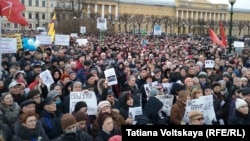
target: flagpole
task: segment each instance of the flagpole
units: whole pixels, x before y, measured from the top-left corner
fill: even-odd
[[[1,47],[2,33],[1,34],[2,28],[2,16],[0,16],[0,77],[2,80],[2,58]]]

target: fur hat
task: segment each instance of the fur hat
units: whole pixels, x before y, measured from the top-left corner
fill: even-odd
[[[98,111],[100,112],[103,108],[107,106],[111,107],[111,105],[109,101],[105,100],[101,101],[98,103]]]
[[[189,119],[193,119],[201,117],[203,117],[202,111],[201,113],[199,110],[193,110],[188,113],[188,117]]]
[[[238,98],[237,97],[235,104],[235,108],[238,109],[242,106],[244,106],[248,105],[246,101],[242,99]]]
[[[64,130],[68,127],[77,123],[75,118],[72,114],[68,113],[64,114],[61,118],[61,122],[62,128]]]
[[[88,115],[83,111],[79,111],[75,113],[74,112],[74,116],[76,120],[76,122],[83,121],[87,121],[88,119]]]

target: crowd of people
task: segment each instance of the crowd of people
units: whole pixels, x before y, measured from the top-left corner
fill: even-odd
[[[216,119],[212,124],[217,125],[246,125],[250,124],[249,106],[250,102],[250,60],[249,55],[250,51],[246,45],[240,54],[227,52],[227,48],[220,47],[212,43],[208,36],[192,35],[176,35],[162,36],[123,34],[112,36],[105,35],[103,42],[99,42],[99,36],[82,36],[89,41],[84,45],[79,45],[73,37],[69,46],[58,46],[54,45],[38,47],[35,51],[21,49],[15,54],[2,54],[2,64],[0,84],[1,99],[0,104],[0,128],[3,141],[21,141],[25,140],[38,141],[120,141],[122,125],[204,125],[204,114],[198,110],[193,110],[188,113],[188,122],[183,120],[186,105],[188,100],[195,99],[207,95],[212,95],[214,112]],[[75,104],[74,111],[70,113],[70,92],[94,91],[97,101],[97,110],[96,115],[88,115],[88,104],[84,101],[80,101]],[[161,83],[172,83],[169,95],[174,95],[170,115],[166,114],[162,109],[164,104],[158,97],[164,95]],[[110,86],[105,77],[104,71],[113,67],[118,83]],[[44,83],[39,74],[48,68],[54,81],[49,87]],[[132,107],[142,107],[142,115],[132,118],[128,110]],[[153,82],[158,82],[147,95],[144,85]],[[205,60],[214,60],[214,67],[205,68]]]

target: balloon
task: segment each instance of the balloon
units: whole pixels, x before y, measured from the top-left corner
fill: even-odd
[[[39,43],[35,43],[34,38],[29,38],[31,39],[25,38],[22,39],[23,44],[23,48],[26,50],[33,51],[35,51],[40,43],[39,41]]]
[[[34,43],[35,48],[39,47],[40,45],[40,41],[38,40],[37,39]]]

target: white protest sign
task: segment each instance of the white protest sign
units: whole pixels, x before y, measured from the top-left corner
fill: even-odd
[[[135,125],[137,122],[135,119],[136,116],[138,115],[142,115],[143,114],[142,109],[142,107],[140,106],[138,107],[129,107],[129,116],[128,117],[133,119],[133,123],[131,124]]]
[[[116,74],[114,68],[109,68],[111,69],[108,69],[104,71],[105,77],[108,82],[108,84],[109,86],[114,85],[118,83]]]
[[[70,38],[70,36],[68,35],[62,35],[56,34],[55,37],[55,45],[69,46]]]
[[[205,68],[214,68],[214,64],[215,64],[214,60],[205,60]]]
[[[207,125],[212,125],[212,121],[216,121],[215,110],[214,112],[213,101],[213,97],[212,95],[208,95],[206,96],[202,96],[198,98],[200,99],[195,99],[189,100],[187,101],[186,110],[183,120],[185,121],[189,121],[188,116],[187,118],[188,113],[192,110],[198,110],[202,112],[204,116],[204,123]]]
[[[86,39],[76,39],[76,41],[80,46],[84,45],[85,47],[86,43],[88,43],[88,40]]]
[[[96,115],[97,111],[97,99],[95,93],[92,91],[84,91],[80,92],[70,92],[70,105],[69,110],[70,108],[70,112],[71,114],[74,110],[75,104],[80,101],[85,101],[87,105],[88,109],[87,111],[88,115]]]
[[[17,39],[15,38],[1,38],[1,46],[0,50],[1,48],[1,53],[16,53],[17,51]]]
[[[70,36],[74,38],[77,38],[78,37],[77,33],[71,33]]]
[[[45,85],[49,88],[50,88],[50,85],[54,83],[54,80],[49,70],[46,70],[42,72],[39,74],[39,76],[42,80]]]
[[[172,87],[173,83],[162,83],[163,89],[163,93],[166,95],[170,94]]]
[[[163,111],[169,116],[170,116],[171,110],[173,103],[174,95],[157,95],[159,96],[155,96],[163,103],[163,106],[162,111]]]
[[[154,35],[161,35],[161,26],[157,25],[155,25],[154,28]]]
[[[144,89],[148,98],[150,97],[150,92],[155,85],[159,83],[156,81],[146,84],[144,84]]]
[[[239,47],[242,48],[244,47],[244,42],[238,41],[234,41],[234,47],[237,48]]]
[[[52,41],[51,43],[51,37],[47,35],[38,35],[36,36],[36,40],[38,40],[39,41],[41,45],[51,45]]]
[[[86,33],[86,27],[85,26],[81,26],[80,29],[80,33],[82,33],[82,34]]]
[[[100,16],[97,20],[97,28],[100,30],[107,30],[107,25],[106,18],[100,18]]]

